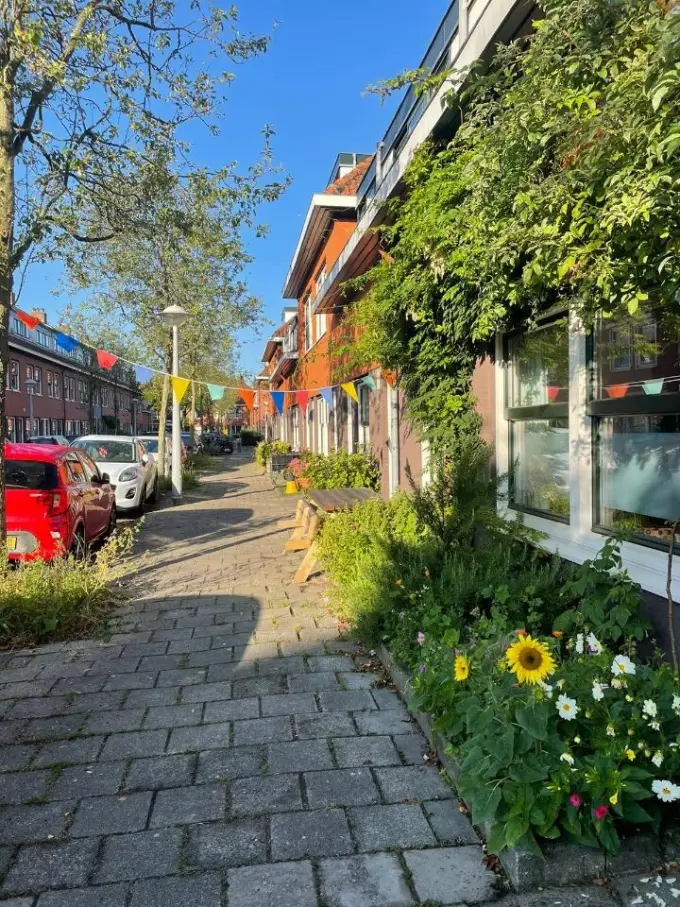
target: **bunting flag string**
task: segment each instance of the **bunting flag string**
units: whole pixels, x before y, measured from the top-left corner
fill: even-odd
[[[210,397],[213,402],[217,402],[221,401],[224,395],[225,388],[220,385],[209,383],[207,387]]]
[[[396,378],[395,373],[387,370],[382,370],[382,375],[384,379],[389,386],[393,388],[395,386]]]
[[[358,394],[354,382],[347,382],[340,385],[342,389],[346,392],[351,399],[358,403],[359,401]]]
[[[278,414],[282,414],[283,410],[285,395],[283,391],[270,391],[269,393],[273,403],[278,413]]]
[[[327,387],[320,390],[320,394],[325,401],[328,407],[332,411],[334,408],[334,402],[333,391],[331,387]],[[273,398],[274,392],[270,392]]]
[[[191,382],[190,379],[172,375],[171,378],[173,393],[174,398],[176,403],[181,404],[183,398]]]
[[[295,392],[296,394],[296,400],[301,410],[306,413],[308,404],[309,392],[305,390],[299,390]]]
[[[79,341],[76,339],[60,331],[55,331],[55,339],[58,346],[59,346],[67,352],[71,352],[78,347]]]
[[[561,388],[557,386],[547,386],[547,393],[549,402],[555,402],[560,392]]]
[[[97,361],[99,366],[107,370],[111,370],[118,360],[119,357],[100,349],[96,349],[96,355]]]
[[[255,392],[253,390],[241,387],[236,391],[241,398],[248,409],[252,410],[253,408]]]
[[[27,313],[16,308],[16,314],[19,321],[25,325],[30,330],[34,330],[41,323],[41,319],[36,316]]]
[[[362,383],[366,386],[372,391],[377,391],[377,386],[375,381],[371,375],[367,375],[361,379]]]
[[[652,395],[656,395],[661,393],[664,385],[664,378],[659,378],[661,379],[649,380],[644,382],[642,386],[645,394]]]
[[[611,399],[619,399],[623,398],[626,394],[630,385],[628,384],[618,384],[605,387],[606,392]]]

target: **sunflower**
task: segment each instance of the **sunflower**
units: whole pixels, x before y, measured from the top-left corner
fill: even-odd
[[[468,679],[470,671],[470,666],[468,658],[464,655],[458,655],[455,660],[454,669],[455,680],[461,682]]]
[[[506,655],[510,668],[516,675],[519,683],[537,684],[544,680],[556,670],[556,664],[547,646],[539,641],[535,640],[530,636],[526,636],[515,643],[507,650]]]

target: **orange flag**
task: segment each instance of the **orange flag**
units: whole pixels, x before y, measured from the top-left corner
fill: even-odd
[[[253,390],[245,388],[239,388],[238,394],[241,398],[248,409],[251,410],[253,409],[254,398],[255,394]]]
[[[395,372],[383,370],[382,375],[387,384],[391,387],[394,387],[396,378]]]

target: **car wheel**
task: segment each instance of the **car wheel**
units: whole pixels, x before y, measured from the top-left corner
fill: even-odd
[[[87,558],[88,549],[83,528],[79,527],[75,532],[73,542],[70,550],[70,554],[76,561],[83,561]]]
[[[150,496],[148,500],[150,504],[156,504],[158,501],[158,477],[156,476],[154,480],[152,491]]]
[[[113,504],[105,537],[110,538],[114,533],[116,529],[117,525],[117,511],[115,503]]]
[[[140,517],[144,515],[146,506],[146,489],[147,488],[143,487],[141,492],[139,504],[137,508],[137,512]]]

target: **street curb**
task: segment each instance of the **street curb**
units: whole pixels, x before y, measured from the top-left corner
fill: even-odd
[[[626,874],[648,872],[662,865],[664,861],[657,839],[653,836],[641,833],[624,841],[621,854],[616,857],[609,857],[604,852],[565,841],[546,841],[542,847],[543,856],[539,857],[521,848],[513,847],[497,855],[515,893],[530,892],[544,887],[557,888],[608,876],[622,876]],[[441,764],[455,784],[459,774],[459,766],[454,757],[446,753],[446,743],[442,736],[434,731],[431,717],[411,707],[408,700],[414,695],[409,675],[394,659],[382,643],[377,649],[377,653],[402,699],[439,758]],[[478,829],[486,839],[492,823],[485,823]],[[679,855],[667,854],[674,859]]]

